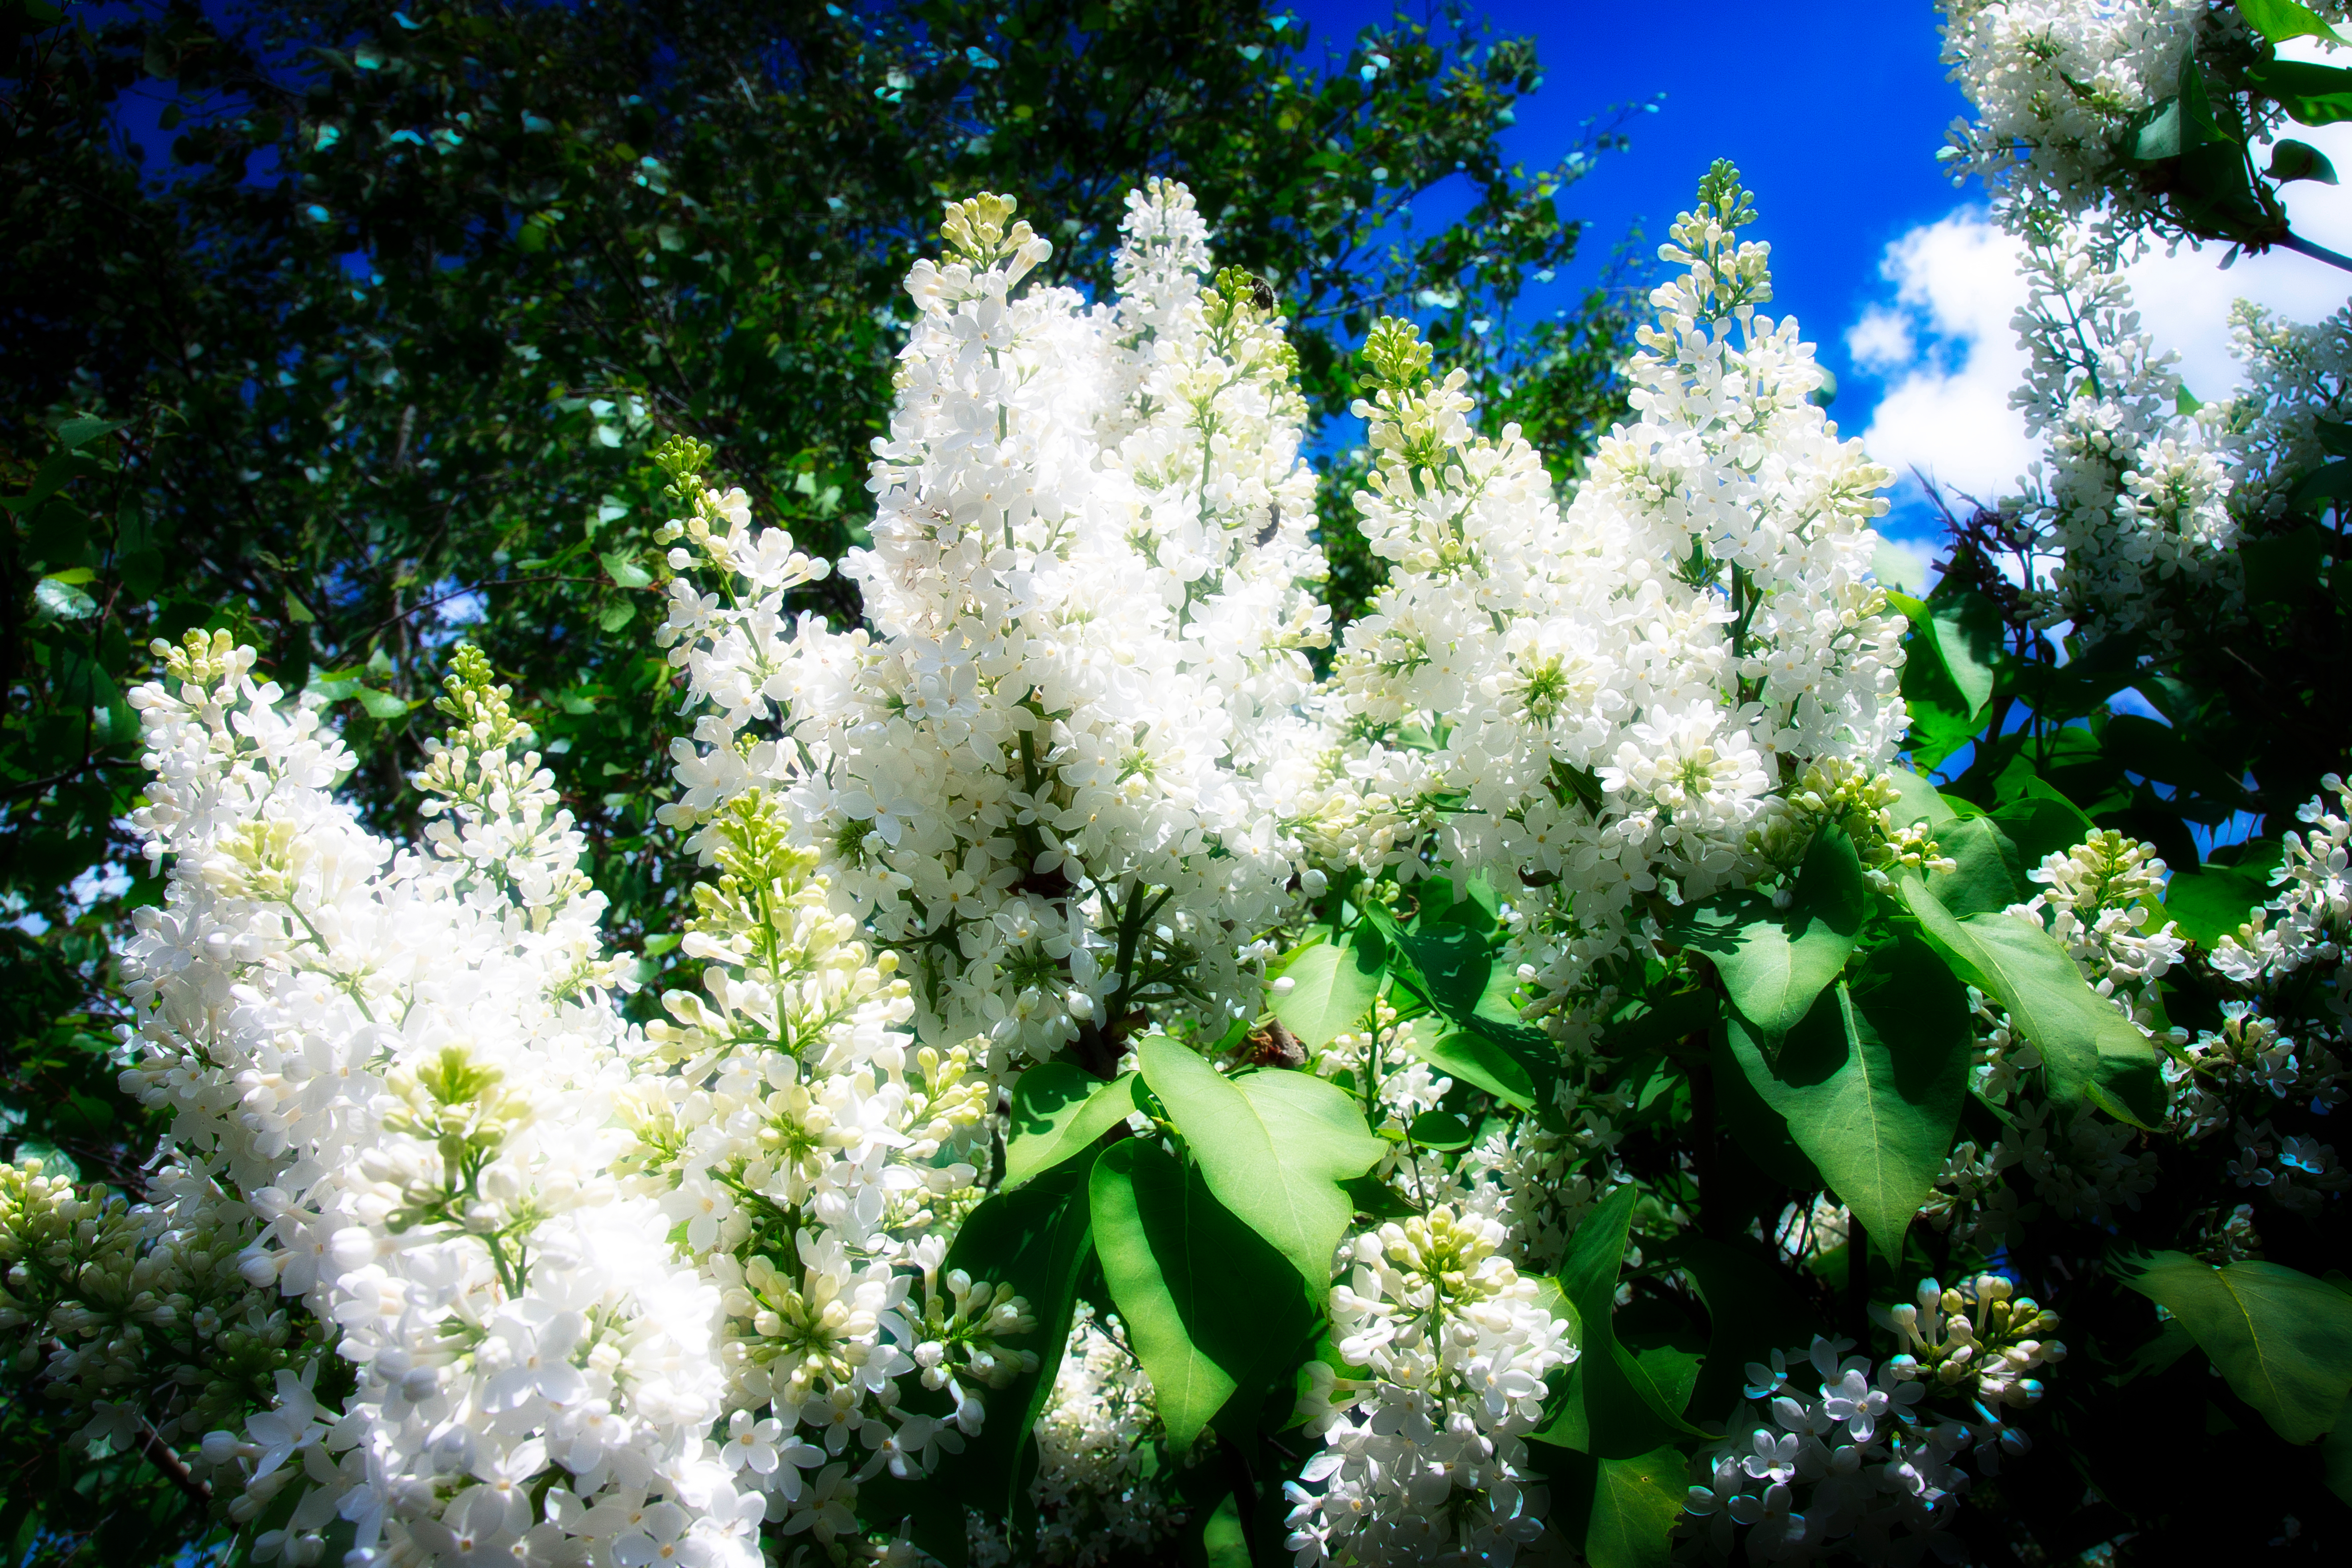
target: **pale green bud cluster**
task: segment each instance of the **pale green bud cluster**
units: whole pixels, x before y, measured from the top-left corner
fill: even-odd
[[[258,1229],[255,1215],[204,1172],[175,1163],[156,1174],[167,1205],[135,1205],[96,1184],[80,1185],[30,1157],[0,1169],[0,1366],[20,1386],[33,1386],[79,1426],[73,1441],[121,1453],[152,1443],[173,1447],[218,1426],[236,1424],[267,1400],[275,1372],[315,1359],[322,1345],[315,1324],[298,1328],[271,1289],[253,1287],[239,1270],[243,1254]]]
[[[1809,761],[1785,787],[1785,805],[1748,836],[1749,851],[1785,869],[1794,868],[1822,826],[1836,825],[1853,840],[1857,855],[1874,882],[1885,887],[1902,868],[1924,874],[1954,868],[1924,822],[1896,828],[1893,816],[1903,797],[1889,773],[1867,771],[1851,759],[1829,754]]]
[[[1900,1305],[1887,1310],[1883,1319],[1907,1348],[1888,1365],[1892,1376],[1924,1383],[1932,1392],[2020,1408],[2038,1403],[2042,1384],[2027,1373],[2063,1360],[2066,1347],[2052,1337],[2059,1327],[2058,1314],[2015,1292],[2013,1282],[1988,1272],[1947,1289],[1932,1279],[1922,1282],[1916,1305]]]

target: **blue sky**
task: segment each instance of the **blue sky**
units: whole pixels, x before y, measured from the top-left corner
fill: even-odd
[[[1811,337],[1839,330],[1876,291],[1879,258],[1888,242],[1947,212],[1960,199],[1934,157],[1948,124],[1967,105],[1940,67],[1935,10],[1923,0],[1822,0],[1770,5],[1685,0],[1668,5],[1504,1],[1472,9],[1500,35],[1532,34],[1545,68],[1545,87],[1521,106],[1507,142],[1513,156],[1532,167],[1553,163],[1578,142],[1582,121],[1618,102],[1666,99],[1631,124],[1632,149],[1609,155],[1566,196],[1564,210],[1592,222],[1586,263],[1594,267],[1637,221],[1654,247],[1714,158],[1731,157],[1754,192],[1762,220],[1757,234],[1773,245],[1778,310],[1796,310]],[[1340,42],[1392,10],[1377,0],[1310,0],[1294,6],[1322,41]]]
[[[1665,98],[1631,124],[1632,149],[1611,154],[1563,197],[1562,211],[1591,222],[1584,260],[1561,288],[1596,272],[1620,237],[1639,222],[1653,247],[1714,157],[1733,158],[1757,196],[1759,237],[1772,245],[1777,313],[1793,312],[1841,384],[1832,416],[1900,476],[1920,468],[1950,488],[1990,500],[2006,491],[2034,454],[2006,402],[2023,365],[2007,322],[2021,296],[2007,241],[1988,223],[1980,187],[1955,188],[1935,155],[1967,101],[1945,75],[1934,0],[1678,1],[1671,5],[1496,0],[1470,9],[1500,34],[1532,34],[1545,67],[1545,86],[1519,107],[1508,151],[1529,167],[1554,163],[1578,142],[1583,122],[1618,103]],[[2130,268],[2144,316],[2161,343],[2179,351],[2189,384],[2202,397],[2226,394],[2236,374],[2224,319],[2241,293],[2300,320],[2316,320],[2345,302],[2345,275],[2288,252],[2244,258],[2224,274],[2217,253],[2153,254]],[[2352,248],[2352,189],[2302,184],[2286,190],[2296,229],[2326,245]],[[1392,13],[1385,0],[1292,0],[1311,28],[1310,56]],[[1906,477],[1882,531],[1924,544],[1934,533],[1933,513]],[[2299,133],[2352,168],[2352,123]]]

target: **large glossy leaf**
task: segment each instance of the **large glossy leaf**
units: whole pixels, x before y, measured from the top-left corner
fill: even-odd
[[[2278,101],[2291,118],[2302,125],[2316,127],[2352,118],[2352,69],[2305,62],[2276,60],[2250,67],[2246,76],[2257,88]]]
[[[1444,1072],[1520,1110],[1532,1110],[1538,1102],[1536,1079],[1519,1057],[1490,1039],[1460,1029],[1438,1035],[1432,1030],[1415,1029],[1409,1044],[1413,1052]]]
[[[1954,864],[1952,869],[1932,872],[1927,879],[1927,887],[1948,910],[1960,915],[1999,911],[2032,897],[2018,847],[1990,816],[1979,816],[1949,823],[1936,830],[1938,847]]]
[[[1992,696],[1999,667],[2004,657],[2001,619],[1998,606],[1987,596],[1972,591],[1960,591],[1929,599],[1926,621],[1914,620],[1916,636],[1911,644],[1914,656],[1925,655],[1939,664],[1972,713],[1980,713]]]
[[[1812,1313],[1796,1291],[1788,1272],[1767,1258],[1768,1245],[1744,1240],[1735,1244],[1688,1236],[1660,1250],[1666,1260],[1689,1274],[1706,1305],[1711,1324],[1699,1380],[1692,1397],[1691,1413],[1701,1421],[1718,1419],[1730,1413],[1741,1396],[1747,1363],[1764,1361],[1772,1350],[1804,1344],[1819,1329]]]
[[[1664,1568],[1673,1558],[1673,1533],[1687,1495],[1687,1460],[1677,1448],[1664,1447],[1625,1458],[1601,1458],[1597,1467],[1592,1501],[1583,1540],[1584,1560],[1593,1568]]]
[[[1998,912],[1956,916],[1940,903],[1917,876],[1906,874],[1897,882],[1901,898],[1919,921],[1922,933],[1964,980],[1978,986],[2008,1011],[2017,1026],[2041,1051],[2051,1093],[2063,1105],[2086,1101],[2135,1126],[2152,1127],[2160,1120],[2165,1099],[2155,1047],[2111,1003],[2093,991],[2065,951],[2039,924]]]
[[[1370,1012],[1383,976],[1376,951],[1350,942],[1318,942],[1296,950],[1270,977],[1273,1013],[1310,1050],[1320,1048],[1339,1034],[1350,1031]]]
[[[1958,815],[1929,780],[1907,769],[1890,767],[1885,772],[1901,795],[1900,802],[1888,809],[1895,826],[1899,829],[1924,822],[1935,830]]]
[[[1066,1062],[1056,1061],[1032,1067],[1023,1074],[1013,1094],[1006,1132],[1003,1191],[1016,1188],[1041,1173],[1084,1152],[1110,1129],[1126,1121],[1137,1110],[1137,1075],[1130,1072],[1107,1083]]]
[[[1187,1047],[1162,1036],[1143,1039],[1137,1049],[1144,1080],[1182,1135],[1212,1192],[1234,1214],[1291,1262],[1306,1288],[1318,1299],[1328,1286],[1331,1260],[1354,1209],[1340,1184],[1365,1173],[1384,1153],[1386,1145],[1370,1131],[1356,1103],[1336,1086],[1307,1073],[1273,1070],[1228,1079]]]
[[[1729,1022],[1730,1044],[1750,1085],[1786,1121],[1791,1137],[1888,1258],[1899,1261],[1904,1236],[1948,1155],[1967,1088],[1971,1016],[1964,986],[1923,942],[1906,937],[1872,964],[1856,989],[1841,981],[1825,993],[1770,1064],[1741,1020]]]
[[[2342,43],[2346,41],[2321,17],[2298,0],[2237,0],[2237,9],[2246,23],[2274,44],[2297,37],[2313,37]]]
[[[1809,1012],[1815,999],[1846,963],[1869,910],[1870,892],[1851,839],[1840,829],[1826,826],[1817,835],[1800,868],[1789,910],[1777,911],[1767,900],[1752,893],[1699,907],[1674,924],[1673,933],[1686,947],[1712,959],[1733,1005],[1771,1048]]]
[[[2181,934],[2209,950],[2218,944],[2221,936],[2234,934],[2272,894],[2266,878],[2221,865],[2173,869],[2163,895],[2163,913],[2179,926]]]
[[[2218,1268],[2186,1254],[2169,1251],[2124,1258],[2114,1266],[2119,1282],[2162,1305],[2185,1327],[2235,1393],[2262,1414],[2281,1436],[2292,1443],[2312,1443],[2335,1426],[2352,1387],[2352,1298],[2321,1279],[2266,1260],[2231,1263]]]
[[[1187,1167],[1152,1143],[1132,1139],[1113,1146],[1094,1162],[1089,1191],[1095,1245],[1107,1284],[1147,1374],[1171,1445],[1181,1450],[1192,1442],[1239,1389],[1252,1388],[1306,1336],[1314,1316],[1302,1286],[1286,1261],[1219,1202],[1195,1167]]]
[[[1577,1314],[1581,1339],[1580,1355],[1549,1406],[1546,1426],[1531,1435],[1539,1441],[1606,1458],[1628,1458],[1648,1452],[1681,1434],[1696,1433],[1632,1351],[1617,1340],[1613,1329],[1614,1301],[1636,1197],[1636,1190],[1629,1185],[1617,1188],[1585,1216],[1572,1237],[1557,1278],[1559,1289]]]

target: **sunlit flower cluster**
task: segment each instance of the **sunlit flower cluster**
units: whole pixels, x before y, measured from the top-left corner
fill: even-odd
[[[2155,107],[2181,94],[2184,66],[2193,53],[2210,75],[2211,91],[2236,95],[2249,66],[2270,58],[2271,47],[2233,7],[2200,0],[1938,0],[1944,17],[1944,61],[1971,103],[1976,119],[1954,121],[1946,153],[1957,179],[1978,174],[2003,196],[2010,217],[2042,209],[2072,220],[2097,216],[2121,232],[2146,228],[2178,235],[2158,215],[2158,202],[2167,187],[2156,163],[2179,150],[2179,132],[2153,122]],[[2251,135],[2267,141],[2284,118],[2275,105],[2258,98],[2251,101]],[[2316,0],[2308,8],[2340,23],[2346,15],[2342,0]]]
[[[1324,574],[1313,528],[1313,475],[1297,455],[1304,407],[1270,292],[1231,268],[1207,284],[1207,230],[1183,186],[1157,182],[1130,197],[1116,302],[1088,308],[1070,289],[1020,286],[1051,251],[1002,197],[983,196],[950,209],[945,262],[919,261],[907,281],[919,314],[897,371],[898,408],[873,465],[873,544],[847,556],[870,628],[837,635],[782,612],[784,590],[821,572],[780,531],[751,531],[744,500],[682,476],[667,643],[705,711],[680,764],[685,791],[667,818],[698,827],[741,791],[774,787],[831,880],[835,900],[904,958],[923,1033],[984,1038],[987,1068],[1007,1071],[1083,1038],[1097,1051],[1108,1027],[1148,1002],[1195,1009],[1218,1021],[1254,1008],[1255,937],[1285,909],[1297,857],[1274,808],[1300,768],[1308,648],[1328,640],[1328,616],[1307,586]]]
[[[1524,1438],[1541,1417],[1547,1373],[1577,1358],[1567,1324],[1538,1302],[1536,1284],[1498,1254],[1502,1226],[1440,1205],[1424,1216],[1390,1224],[1354,1238],[1330,1302],[1333,1340],[1345,1373],[1319,1361],[1309,1364],[1308,1426],[1324,1444],[1291,1486],[1290,1546],[1302,1568],[1327,1562],[1366,1565],[1507,1563],[1542,1534],[1542,1519],[1528,1499]]]
[[[1465,376],[1430,377],[1430,351],[1408,322],[1383,321],[1367,348],[1372,395],[1358,404],[1376,462],[1358,509],[1390,580],[1345,636],[1330,715],[1342,742],[1303,839],[1324,860],[1411,876],[1441,859],[1459,881],[1481,872],[1522,911],[1521,953],[1554,1001],[1590,990],[1599,967],[1629,952],[1643,917],[1659,900],[1695,900],[1767,873],[1784,778],[1832,759],[1869,780],[1890,760],[1906,721],[1895,688],[1900,622],[1870,574],[1886,474],[1838,436],[1813,400],[1822,376],[1793,321],[1756,313],[1770,294],[1766,246],[1736,236],[1753,212],[1728,169],[1717,168],[1660,254],[1685,271],[1656,290],[1627,374],[1636,420],[1605,437],[1574,501],[1562,511],[1539,458],[1511,426],[1494,440],[1475,433]]]
[[[2237,590],[2234,551],[2240,524],[2230,505],[2237,474],[2218,447],[2212,421],[2185,410],[2176,359],[2142,329],[2116,256],[2085,230],[2037,217],[2026,226],[2026,300],[2014,321],[2031,359],[2026,382],[2011,397],[2031,435],[2045,439],[2049,456],[2026,476],[2024,492],[2001,503],[2013,522],[2055,559],[2044,619],[2068,619],[2094,637],[2141,630],[2166,647],[2181,637],[2180,605],[2192,595],[2226,602]]]
[[[997,1342],[1034,1327],[1020,1299],[937,1266],[976,1172],[956,1159],[987,1107],[960,1053],[915,1052],[896,1027],[910,1006],[807,879],[811,856],[783,845],[757,795],[736,800],[712,835],[721,871],[688,937],[708,994],[667,997],[671,1019],[642,1036],[621,1022],[595,925],[604,903],[576,870],[580,839],[482,657],[461,648],[442,706],[452,725],[415,782],[434,802],[424,844],[406,849],[367,835],[330,793],[349,761],[316,712],[251,679],[252,651],[194,633],[163,680],[137,690],[156,778],[138,820],[172,874],[165,905],[143,911],[127,961],[139,1019],[124,1087],[169,1114],[186,1172],[160,1194],[153,1226],[193,1227],[226,1195],[255,1221],[236,1266],[242,1283],[299,1298],[358,1380],[336,1409],[318,1363],[276,1370],[270,1407],[204,1437],[202,1456],[236,1522],[253,1521],[290,1487],[292,1511],[255,1541],[257,1556],[315,1563],[332,1521],[351,1521],[362,1560],[476,1562],[493,1554],[755,1564],[762,1519],[824,1539],[856,1530],[856,1485],[883,1468],[917,1475],[981,1422],[981,1391],[1034,1363]],[[900,1409],[900,1380],[949,1393],[945,1420]]]

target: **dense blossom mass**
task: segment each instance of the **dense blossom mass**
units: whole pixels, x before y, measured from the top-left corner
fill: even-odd
[[[135,694],[154,782],[135,820],[166,889],[130,942],[122,1085],[170,1126],[139,1205],[22,1163],[0,1168],[0,1336],[95,1452],[172,1458],[268,1562],[372,1563],[1122,1563],[1279,1542],[1302,1568],[1551,1561],[1560,1497],[1614,1530],[1641,1505],[1699,1552],[1919,1562],[1973,1488],[2032,1450],[2025,1424],[2067,1351],[2012,1268],[2061,1220],[2106,1244],[2158,1189],[2168,1152],[2226,1169],[2231,1201],[2186,1218],[2194,1268],[2260,1258],[2263,1226],[2321,1215],[2352,1183],[2326,1133],[2352,1074],[2352,793],[2332,773],[2247,903],[2245,923],[2200,942],[2168,909],[2177,850],[2128,785],[2093,819],[2033,769],[2063,746],[1992,714],[1981,754],[2013,759],[1982,807],[1906,770],[1907,658],[1979,706],[2053,633],[2156,658],[2249,603],[2242,543],[2292,525],[2352,403],[2352,312],[2311,329],[2238,312],[2249,392],[2200,405],[2133,311],[2112,229],[2145,216],[2120,166],[2159,86],[2244,32],[2228,7],[1951,2],[1947,51],[1979,107],[1964,160],[2000,184],[2028,257],[2026,420],[2049,455],[1993,516],[2023,553],[1992,651],[1963,658],[1966,615],[1896,596],[1873,572],[1889,477],[1825,416],[1825,377],[1773,294],[1737,173],[1719,163],[1675,226],[1625,377],[1629,410],[1564,490],[1516,425],[1484,434],[1470,387],[1405,321],[1379,320],[1363,354],[1370,472],[1354,507],[1387,580],[1335,640],[1296,362],[1270,282],[1214,262],[1192,193],[1158,179],[1129,195],[1108,300],[1044,280],[1053,248],[992,195],[948,205],[941,258],[916,262],[889,432],[874,442],[871,542],[834,563],[803,552],[687,438],[667,444],[664,647],[688,715],[661,819],[697,863],[670,990],[606,947],[575,824],[485,655],[456,650],[411,844],[374,835],[336,791],[352,762],[318,697],[282,692],[230,635],[192,632]],[[1874,1255],[1909,1269],[1921,1245],[1958,1283],[1868,1314],[1894,1345],[1748,1330],[1794,1279],[1863,1330]],[[863,625],[829,626],[795,595],[838,571],[862,594]],[[1697,1370],[1744,1334],[1744,1382]],[[2168,1010],[2184,973],[2210,1009]]]

